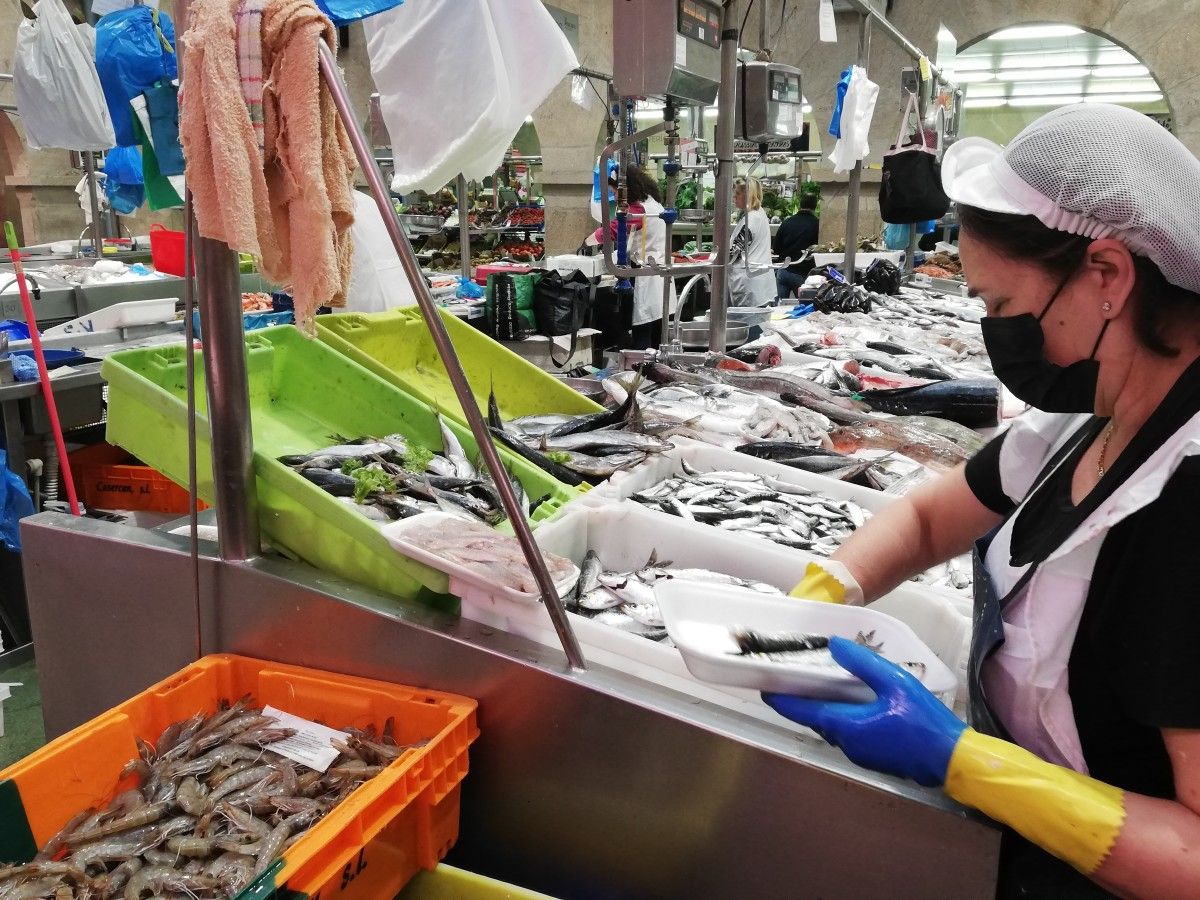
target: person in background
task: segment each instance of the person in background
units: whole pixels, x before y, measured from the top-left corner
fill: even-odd
[[[810,193],[801,197],[799,211],[782,222],[772,243],[772,248],[776,256],[781,259],[799,260],[809,248],[819,242],[819,220],[815,213],[818,198]],[[810,259],[776,270],[777,294],[779,299],[794,297],[796,289],[802,286],[807,275],[814,267]]]
[[[660,265],[664,263],[668,250],[666,246],[666,227],[660,216],[663,208],[657,183],[640,168],[632,167],[626,173],[628,209],[626,246],[631,263],[641,265],[652,259]],[[634,278],[632,325],[630,349],[643,350],[658,346],[661,341],[662,326],[663,276],[647,275]],[[597,246],[603,242],[603,227],[596,229],[584,242],[589,246]],[[677,310],[677,297],[673,284],[671,290],[672,314]],[[610,232],[615,242],[617,225],[614,218],[610,223]],[[616,190],[617,182],[610,177],[609,184]]]
[[[742,307],[766,306],[775,300],[777,287],[771,264],[771,239],[769,218],[762,208],[762,190],[760,182],[755,178],[739,179],[735,182],[734,203],[741,212],[731,238],[728,281],[730,296],[730,305]]]

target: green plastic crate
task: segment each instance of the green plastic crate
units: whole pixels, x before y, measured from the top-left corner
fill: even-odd
[[[548,895],[532,891],[460,869],[440,862],[435,869],[420,871],[399,894],[396,900],[554,900]]]
[[[407,308],[374,314],[345,314],[317,317],[318,338],[356,362],[405,391],[439,409],[459,423],[465,422],[462,410],[419,308]],[[486,413],[489,390],[494,386],[497,402],[505,421],[527,415],[552,413],[583,414],[598,412],[603,408],[476,329],[444,311],[442,317],[481,410]]]
[[[307,339],[292,326],[279,326],[250,334],[246,340],[261,529],[274,545],[319,568],[401,597],[416,598],[425,590],[444,595],[449,587],[445,574],[397,554],[379,532],[379,526],[275,460],[280,455],[306,452],[331,443],[334,434],[350,437],[398,432],[436,451],[443,446],[434,410],[318,341]],[[180,344],[124,351],[107,357],[100,371],[109,384],[107,438],[178,483],[187,484],[185,347]],[[502,459],[532,497],[551,496],[535,511],[535,521],[551,516],[579,492],[499,447]],[[196,366],[198,421],[198,494],[208,503],[214,502],[202,362],[197,354]],[[470,430],[450,420],[448,424],[470,456],[478,451]]]

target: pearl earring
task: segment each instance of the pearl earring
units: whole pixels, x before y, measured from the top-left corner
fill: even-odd
[[[1104,301],[1102,305],[1102,309],[1105,313],[1112,311],[1112,304],[1108,301]]]

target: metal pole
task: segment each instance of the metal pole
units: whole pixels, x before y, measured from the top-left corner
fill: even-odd
[[[196,286],[203,336],[203,359],[208,412],[215,511],[218,528],[218,552],[223,561],[249,560],[261,552],[246,358],[243,325],[238,255],[223,242],[199,236],[192,221],[190,194],[185,199],[185,278],[194,270],[191,255],[194,246]],[[189,0],[183,0],[175,7],[181,35],[186,33],[189,22]],[[189,379],[189,414],[194,409],[193,380]],[[189,443],[195,445],[194,427],[189,423]],[[192,543],[194,554],[196,536],[193,524]],[[189,485],[193,498],[196,487]],[[194,352],[190,343],[186,352]]]
[[[258,556],[260,549],[250,405],[242,311],[238,255],[224,243],[210,238],[198,237],[196,243],[196,267],[204,349],[203,354],[211,446],[212,470],[220,557],[227,561],[241,561]]]
[[[860,159],[850,171],[847,200],[846,237],[843,268],[848,283],[853,284],[855,279],[855,262],[857,247],[857,239],[862,172],[862,162]],[[857,65],[865,70],[869,63],[872,16],[862,15],[859,22],[859,31]]]
[[[90,226],[94,253],[97,259],[103,258],[103,233],[100,215],[100,206],[96,186],[96,172],[94,158],[92,150],[81,151],[83,157],[85,176],[87,180],[89,207],[91,218]]]
[[[472,275],[471,266],[471,258],[469,212],[467,201],[467,182],[464,175],[460,173],[457,178],[457,183],[456,187],[459,219],[460,259],[461,274],[463,278],[470,279]]]
[[[721,40],[721,78],[718,96],[719,111],[714,146],[717,162],[713,232],[713,261],[710,292],[711,296],[709,315],[710,351],[722,353],[726,350],[727,298],[727,269],[729,260],[730,218],[732,199],[732,186],[735,169],[734,152],[734,133],[737,93],[737,58],[738,30],[734,25],[736,4],[731,3],[724,7]]]
[[[927,56],[918,47],[909,40],[883,15],[878,12],[874,7],[875,0],[847,0],[845,1],[862,15],[874,20],[883,30],[890,39],[898,45],[915,61]],[[931,60],[929,66],[932,75],[952,89],[957,89],[957,85],[943,77],[942,72]]]
[[[771,5],[770,0],[759,0],[760,13],[759,24],[759,48],[760,52],[766,55],[767,59],[770,59],[771,53],[769,46],[768,27],[770,17]]]
[[[96,260],[103,258],[103,225],[100,220],[100,207],[96,187],[96,173],[94,157],[91,150],[82,151],[85,175],[87,182],[93,249]],[[97,18],[92,9],[92,4],[89,0],[85,0],[85,17],[87,22],[94,26]]]
[[[389,201],[387,191],[361,126],[355,114],[333,52],[323,40],[318,40],[319,61],[321,73],[348,133],[359,163],[414,292],[418,304],[487,468],[492,475],[513,529],[541,591],[543,602],[555,628],[570,666],[576,669],[585,669],[583,654],[538,546],[487,429],[461,364],[421,272],[412,248]]]

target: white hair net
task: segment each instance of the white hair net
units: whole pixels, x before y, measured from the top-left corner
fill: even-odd
[[[1017,135],[1005,150],[983,138],[966,138],[947,149],[942,165],[943,187],[954,201],[992,211],[1034,215],[1049,228],[1096,238],[1112,237],[1121,240],[1135,253],[1152,259],[1170,283],[1200,294],[1200,162],[1176,137],[1144,114],[1117,105],[1085,103],[1061,107],[1037,119]]]

